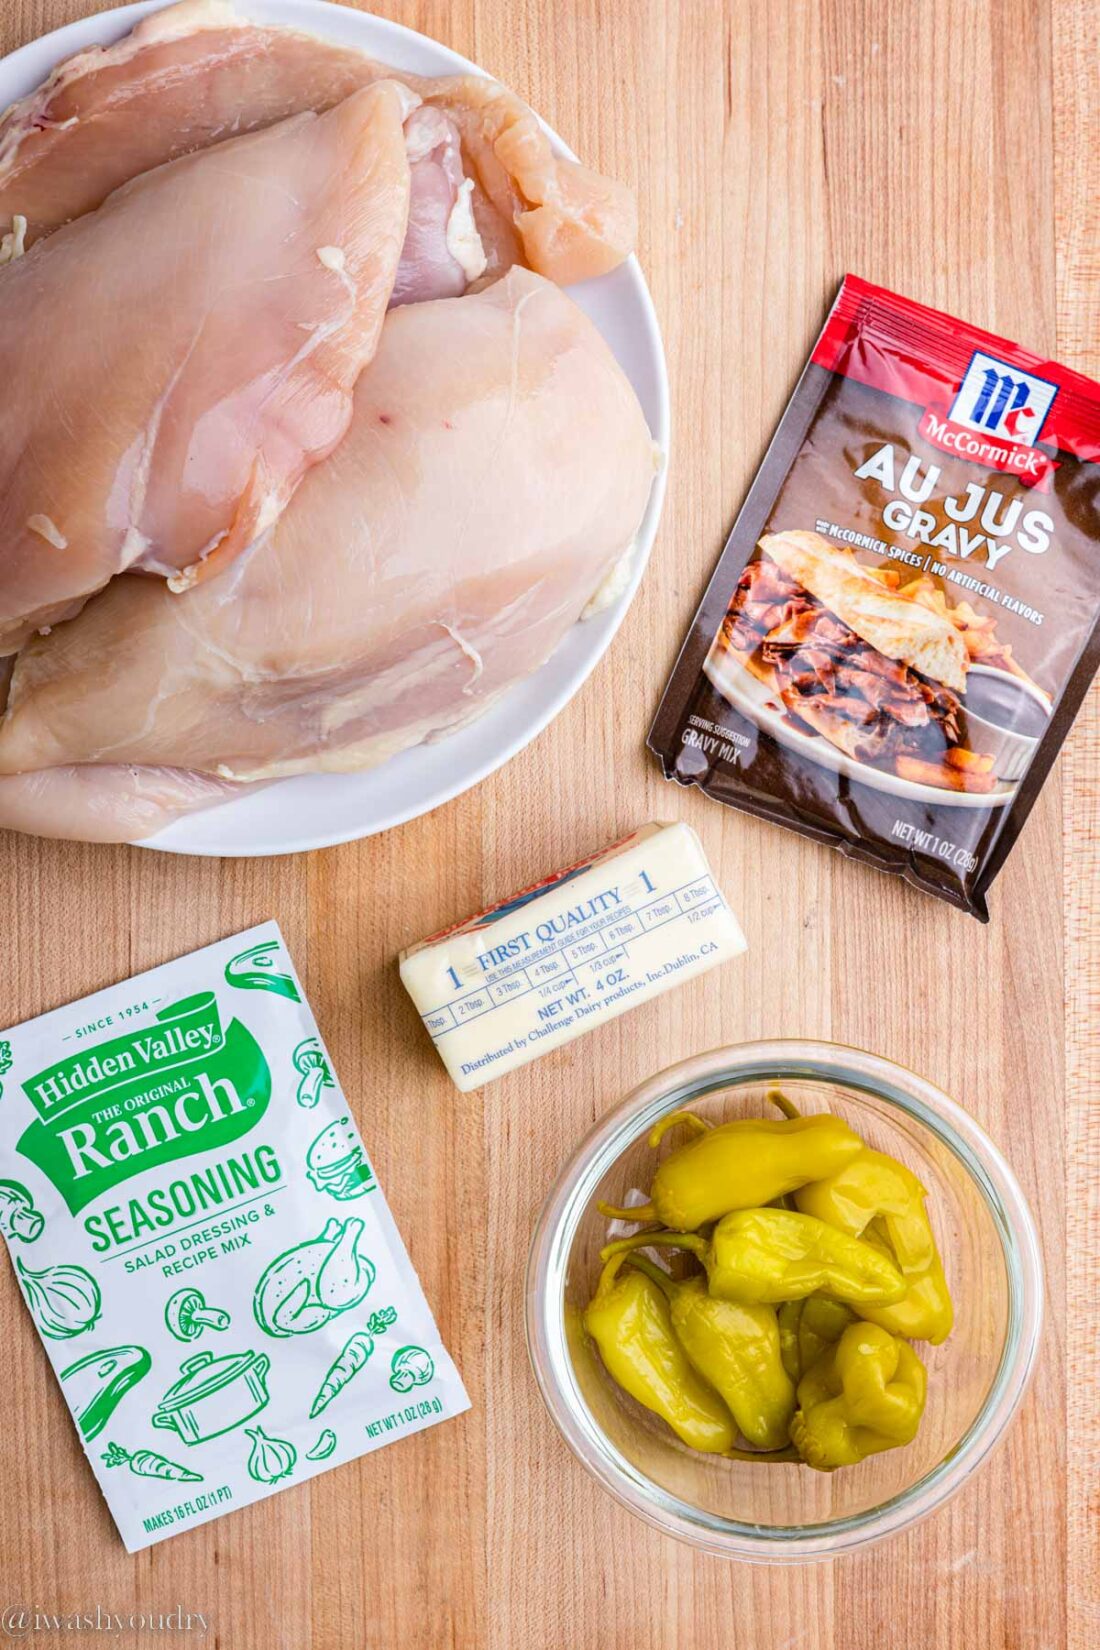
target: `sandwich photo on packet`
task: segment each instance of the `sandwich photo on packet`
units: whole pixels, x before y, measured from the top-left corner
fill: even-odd
[[[986,333],[848,276],[739,516],[670,680],[648,739],[668,778],[827,842],[987,919],[985,893],[1023,824],[1097,666],[1100,607],[1100,386]]]
[[[761,538],[761,557],[747,566],[704,667],[712,684],[735,703],[740,687],[736,673],[745,670],[781,702],[786,727],[823,739],[849,757],[907,781],[955,791],[991,795],[1017,765],[1015,751],[999,749],[994,728],[977,715],[970,720],[963,711],[963,696],[970,707],[969,687],[976,685],[1005,702],[1015,731],[1033,739],[1049,722],[1050,698],[1012,659],[1011,647],[996,643],[996,620],[982,620],[967,601],[952,606],[925,574],[903,586],[894,567],[864,567],[850,550],[815,532],[790,531]],[[987,671],[979,685],[967,677],[975,664]],[[1014,683],[994,683],[993,672],[1014,676]]]

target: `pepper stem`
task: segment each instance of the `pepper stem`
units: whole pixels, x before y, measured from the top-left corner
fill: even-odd
[[[792,1463],[800,1464],[802,1459],[797,1450],[791,1445],[780,1449],[771,1451],[754,1451],[735,1448],[722,1452],[723,1458],[751,1462],[770,1464]]]
[[[800,1118],[802,1114],[796,1106],[776,1087],[768,1090],[766,1097],[767,1101],[774,1106],[789,1120]]]
[[[653,1282],[659,1286],[667,1298],[672,1299],[675,1287],[674,1280],[665,1272],[653,1262],[639,1253],[631,1253],[624,1256],[628,1264],[643,1273]]]
[[[654,1149],[659,1145],[665,1134],[675,1127],[686,1125],[697,1135],[709,1132],[712,1125],[696,1114],[686,1110],[679,1110],[669,1114],[655,1124],[648,1138],[649,1147]]]
[[[602,1251],[601,1256],[605,1263],[601,1271],[593,1297],[593,1301],[602,1300],[611,1290],[616,1280],[617,1275],[626,1257],[625,1251],[608,1256]]]
[[[600,1201],[597,1205],[597,1209],[600,1214],[610,1219],[619,1219],[627,1221],[637,1221],[643,1223],[656,1221],[658,1217],[656,1209],[652,1203],[631,1207],[619,1207]]]
[[[635,1249],[653,1246],[668,1246],[687,1250],[703,1262],[709,1252],[710,1246],[707,1240],[697,1234],[667,1231],[640,1233],[614,1242],[601,1249],[601,1259],[606,1262],[612,1257],[623,1256]]]

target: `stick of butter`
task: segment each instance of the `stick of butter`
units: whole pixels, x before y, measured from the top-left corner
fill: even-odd
[[[467,920],[400,953],[400,975],[457,1087],[469,1092],[747,949],[743,932],[712,877],[696,833],[686,824],[650,824],[596,855],[560,871]]]

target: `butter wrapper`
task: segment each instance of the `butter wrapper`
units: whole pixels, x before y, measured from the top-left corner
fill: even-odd
[[[711,873],[698,838],[689,825],[647,824],[628,838],[579,863],[559,871],[460,924],[402,952],[400,974],[449,1073],[461,1091],[477,1088],[743,951],[747,941]]]

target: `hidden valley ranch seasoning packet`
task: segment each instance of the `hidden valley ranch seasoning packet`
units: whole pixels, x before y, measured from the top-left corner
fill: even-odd
[[[26,1305],[43,1340],[97,1478],[128,1550],[133,1552],[465,1411],[470,1406],[383,1197],[279,932],[270,922],[0,1034],[0,1224]]]

